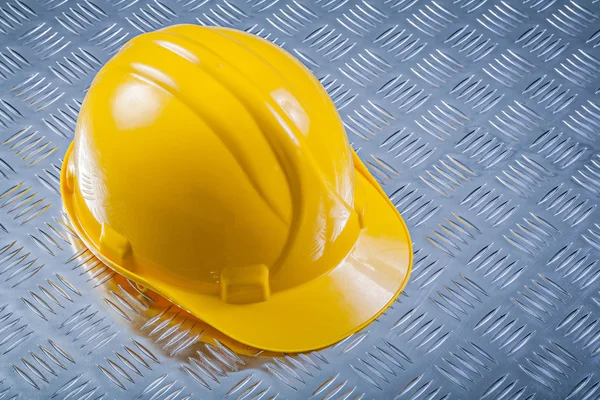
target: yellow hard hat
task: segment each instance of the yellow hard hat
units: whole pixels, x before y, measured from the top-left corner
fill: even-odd
[[[80,110],[74,140],[65,156],[61,178],[61,190],[66,211],[80,239],[99,259],[124,276],[151,289],[237,341],[261,349],[279,352],[301,352],[329,346],[369,324],[391,305],[406,284],[412,264],[411,240],[401,216],[349,145],[340,117],[320,82],[294,57],[266,40],[232,29],[177,25],[133,38],[97,73]]]

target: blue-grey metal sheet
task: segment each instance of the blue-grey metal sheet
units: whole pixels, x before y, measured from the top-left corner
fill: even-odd
[[[360,0],[251,0],[237,2],[233,0],[9,0],[0,7],[0,397],[28,399],[296,399],[600,399],[600,215],[597,206],[600,190],[600,2],[588,0]],[[404,294],[385,315],[361,332],[322,352],[280,358],[236,356],[222,346],[204,344],[205,326],[155,297],[146,297],[80,249],[62,212],[58,186],[61,158],[72,137],[79,107],[93,75],[124,42],[141,32],[181,22],[238,27],[273,41],[293,53],[315,73],[336,103],[352,143],[407,220],[414,241],[415,261],[413,276]]]

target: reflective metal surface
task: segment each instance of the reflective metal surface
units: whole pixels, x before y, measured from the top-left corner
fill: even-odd
[[[333,399],[379,398],[394,399],[592,399],[600,396],[600,230],[597,200],[600,193],[600,161],[597,142],[600,130],[600,1],[508,0],[277,1],[131,0],[33,1],[11,0],[0,5],[0,137],[0,254],[0,377],[1,398],[109,399],[302,398]],[[126,40],[143,31],[181,22],[233,26],[268,38],[295,54],[318,76],[338,106],[351,141],[407,220],[415,244],[415,264],[411,282],[395,306],[368,328],[331,348],[310,354],[282,357],[236,355],[211,337],[211,330],[156,296],[143,293],[94,260],[73,236],[61,209],[58,186],[61,157],[70,142],[80,103],[95,72]]]

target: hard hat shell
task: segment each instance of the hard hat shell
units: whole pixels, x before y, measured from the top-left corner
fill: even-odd
[[[131,280],[152,289],[239,342],[262,349],[280,352],[308,351],[331,345],[370,323],[392,303],[406,284],[413,261],[410,237],[399,213],[350,147],[336,108],[316,78],[293,56],[266,40],[232,29],[177,25],[133,38],[98,72],[81,106],[73,143],[66,153],[61,176],[61,191],[66,212],[82,241],[101,261]]]

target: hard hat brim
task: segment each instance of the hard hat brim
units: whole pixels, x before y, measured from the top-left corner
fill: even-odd
[[[149,288],[238,342],[263,350],[288,353],[311,351],[329,346],[362,329],[382,314],[397,298],[407,283],[412,267],[412,247],[408,230],[401,216],[361,162],[355,157],[355,194],[364,204],[363,227],[354,248],[343,262],[328,273],[295,288],[273,293],[268,301],[248,304],[231,304],[223,302],[218,296],[205,294],[167,282],[140,276],[122,267],[101,252],[98,243],[90,238],[74,211],[72,190],[67,189],[66,171],[73,148],[72,143],[63,160],[64,167],[61,176],[61,192],[65,209],[76,233],[92,253],[115,271],[136,282]]]

